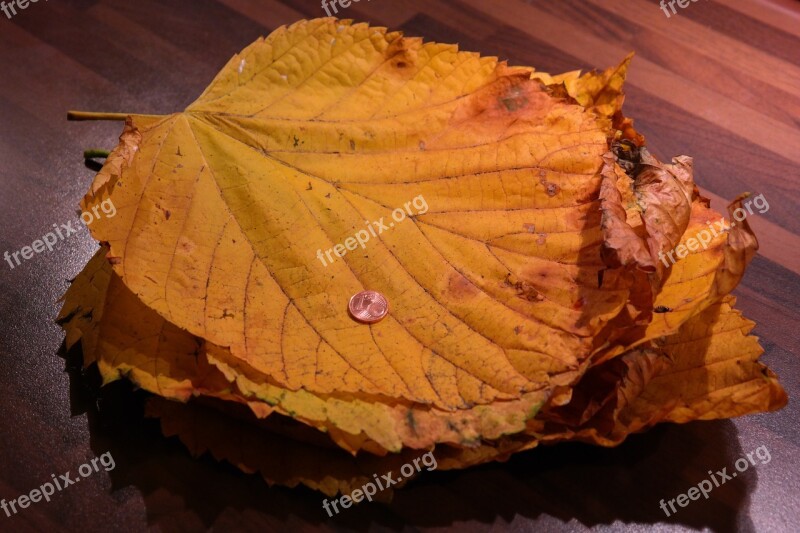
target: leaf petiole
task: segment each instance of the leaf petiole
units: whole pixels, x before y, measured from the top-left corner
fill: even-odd
[[[121,113],[88,112],[82,111],[68,111],[67,115],[67,119],[71,121],[107,120],[114,121],[125,121],[129,114]]]
[[[78,111],[72,110],[67,112],[67,120],[72,121],[125,121],[129,116],[150,117],[160,117],[163,115],[148,115],[124,113],[100,112]]]
[[[101,149],[89,149],[84,151],[84,159],[106,158],[110,155],[110,151]]]

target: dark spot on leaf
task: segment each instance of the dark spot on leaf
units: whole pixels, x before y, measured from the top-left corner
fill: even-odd
[[[409,425],[412,431],[415,435],[417,434],[416,429],[416,421],[415,421],[413,412],[410,408],[407,412],[406,418]]]
[[[450,277],[448,285],[448,292],[450,296],[456,299],[463,299],[473,296],[479,292],[476,286],[465,277],[458,272],[454,272]]]
[[[501,103],[507,110],[512,112],[520,109],[524,107],[527,101],[524,99],[519,100],[510,98],[501,98],[500,101]]]
[[[525,281],[512,279],[512,274],[508,273],[502,285],[513,288],[516,292],[517,297],[528,301],[535,302],[543,301],[544,297],[533,285]],[[518,325],[514,330],[517,335],[521,329]]]
[[[560,186],[554,183],[546,181],[543,177],[539,182],[544,186],[547,196],[553,197],[561,191]]]
[[[640,170],[641,156],[640,148],[632,141],[628,139],[621,140],[612,142],[611,147],[612,151],[617,158],[617,162],[631,178],[635,178],[638,174]]]
[[[523,92],[519,86],[512,86],[502,95],[498,99],[501,105],[508,111],[513,112],[523,108],[527,105],[528,101]]]

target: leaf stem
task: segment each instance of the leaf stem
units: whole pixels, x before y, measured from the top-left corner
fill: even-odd
[[[110,155],[110,151],[101,149],[88,149],[84,151],[84,159],[106,158]]]
[[[97,120],[120,121],[125,121],[129,115],[125,113],[111,113],[97,112],[75,111],[68,111],[67,119],[71,121],[84,121]]]
[[[127,113],[95,112],[70,110],[67,114],[67,119],[70,121],[125,121],[129,116],[153,118],[162,118],[164,115],[135,114]]]

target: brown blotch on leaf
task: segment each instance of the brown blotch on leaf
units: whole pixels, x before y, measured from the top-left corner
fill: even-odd
[[[480,127],[480,131],[489,131],[495,128],[502,131],[521,119],[527,122],[535,122],[544,119],[555,105],[553,100],[539,88],[539,84],[529,78],[529,73],[510,72],[500,69],[501,77],[492,83],[461,101],[452,116],[451,124],[462,130]]]
[[[504,286],[513,288],[516,292],[518,297],[529,301],[536,302],[544,300],[544,297],[531,283],[514,278],[510,272],[503,282]],[[515,327],[515,333],[519,333]]]
[[[179,251],[188,255],[191,255],[197,247],[195,243],[185,236],[181,236],[178,240],[178,244],[176,248],[176,252]]]
[[[498,100],[505,109],[512,112],[522,109],[527,105],[528,101],[522,89],[519,85],[513,85],[505,92],[498,97]]]
[[[548,196],[552,197],[559,193],[561,189],[557,184],[550,182],[542,181],[543,186],[544,185],[546,193]]]
[[[462,299],[471,297],[475,295],[479,292],[478,288],[470,281],[465,277],[456,271],[449,278],[447,290],[450,296],[456,299]]]
[[[386,52],[387,57],[393,58],[392,64],[395,68],[404,70],[403,76],[414,71],[408,68],[417,63],[418,51],[418,47],[422,41],[419,37],[399,37],[391,42]]]

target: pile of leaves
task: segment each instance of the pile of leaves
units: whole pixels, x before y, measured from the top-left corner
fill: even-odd
[[[746,221],[719,231],[706,249],[698,247],[672,265],[661,258],[702,229],[724,221],[695,188],[690,157],[658,162],[622,111],[623,85],[630,58],[604,72],[552,75],[371,26],[327,17],[283,27],[234,56],[205,91],[186,111],[165,116],[129,115],[120,139],[80,206],[86,211],[110,199],[118,212],[89,226],[102,247],[66,292],[60,317],[69,347],[80,341],[86,365],[96,365],[105,383],[125,378],[152,395],[147,414],[160,418],[164,434],[178,436],[195,455],[208,452],[279,485],[303,484],[328,494],[345,493],[431,450],[440,469],[465,468],[548,443],[576,440],[610,447],[657,423],[730,417],[783,407],[787,398],[773,373],[757,360],[763,351],[730,296],[758,245]],[[315,256],[420,194],[430,207],[325,267]],[[391,302],[389,316],[372,325],[356,322],[346,309],[349,297],[366,289],[379,291]]]

